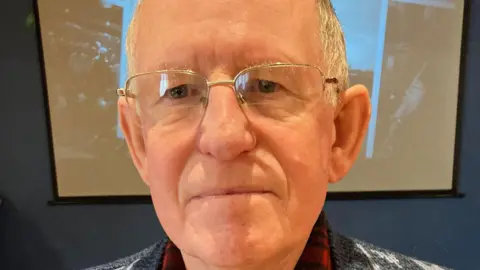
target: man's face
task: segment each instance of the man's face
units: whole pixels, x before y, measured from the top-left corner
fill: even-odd
[[[166,233],[184,254],[220,265],[253,262],[274,256],[288,256],[286,251],[298,246],[303,246],[324,204],[328,183],[331,175],[332,151],[336,137],[334,121],[336,109],[320,98],[310,101],[315,103],[302,113],[291,115],[279,121],[243,111],[230,85],[219,85],[211,88],[208,106],[198,122],[178,121],[163,126],[141,112],[138,119],[123,100],[119,101],[123,128],[135,163],[142,177],[149,187],[157,214]],[[180,0],[144,1],[139,10],[133,62],[136,74],[165,68],[187,68],[206,76],[211,81],[232,79],[239,71],[247,67],[268,62],[281,62],[322,66],[315,0],[301,1]],[[318,97],[322,96],[320,85]]]

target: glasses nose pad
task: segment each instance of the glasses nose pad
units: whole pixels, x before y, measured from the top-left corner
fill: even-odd
[[[204,108],[206,108],[208,105],[209,101],[210,89],[210,85],[209,87],[208,82],[205,82],[202,89],[203,89],[201,99],[200,97],[200,101]]]
[[[242,105],[246,103],[246,101],[241,93],[236,92],[236,96],[237,100],[238,101],[240,105]]]
[[[204,108],[206,108],[208,104],[208,95],[202,97],[201,98],[200,100]]]

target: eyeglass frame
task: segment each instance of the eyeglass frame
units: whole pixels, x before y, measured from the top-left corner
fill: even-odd
[[[265,64],[252,66],[244,69],[238,72],[232,80],[225,80],[209,81],[207,77],[197,72],[189,70],[173,69],[166,69],[153,71],[149,72],[139,73],[128,77],[123,88],[118,88],[116,92],[119,97],[131,98],[135,98],[136,94],[126,89],[132,79],[146,75],[153,74],[168,72],[177,72],[185,74],[189,74],[201,77],[205,79],[207,88],[207,94],[204,101],[204,106],[207,107],[209,98],[210,90],[212,86],[221,85],[233,85],[233,90],[240,104],[244,104],[246,102],[243,98],[240,92],[236,90],[235,82],[239,76],[240,76],[251,70],[260,68],[265,67],[304,67],[313,68],[317,70],[322,78],[323,83],[323,87],[325,90],[325,84],[334,84],[338,86],[338,79],[335,77],[326,77],[320,68],[316,66],[307,64],[300,64],[278,63],[271,64]],[[336,93],[339,93],[340,91],[337,86]]]

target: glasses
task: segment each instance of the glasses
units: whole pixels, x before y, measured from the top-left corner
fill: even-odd
[[[205,77],[195,72],[183,70],[162,70],[134,75],[127,79],[125,87],[117,90],[117,95],[125,97],[129,106],[136,106],[137,111],[145,114],[153,120],[165,124],[176,121],[201,118],[209,102],[210,89],[215,86],[222,85],[227,85],[231,86],[239,103],[243,109],[262,116],[274,119],[281,120],[287,117],[298,115],[307,109],[309,104],[321,97],[327,83],[338,83],[337,78],[325,78],[321,70],[315,66],[298,64],[286,64],[278,63],[272,64],[255,66],[240,71],[232,80],[210,81]]]

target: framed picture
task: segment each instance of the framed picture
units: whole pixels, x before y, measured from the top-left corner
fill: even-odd
[[[352,171],[339,183],[330,187],[328,196],[333,199],[379,198],[430,196],[457,196],[456,166],[457,110],[461,86],[462,38],[467,28],[464,22],[465,1],[439,0],[331,0],[345,32],[351,84],[363,84],[369,88],[372,105],[372,116],[360,156]],[[149,202],[149,192],[134,167],[118,124],[116,89],[123,85],[128,76],[124,43],[128,27],[138,0],[36,0],[36,21],[42,58],[47,113],[50,127],[52,159],[55,174],[53,185],[55,203],[89,203]]]

